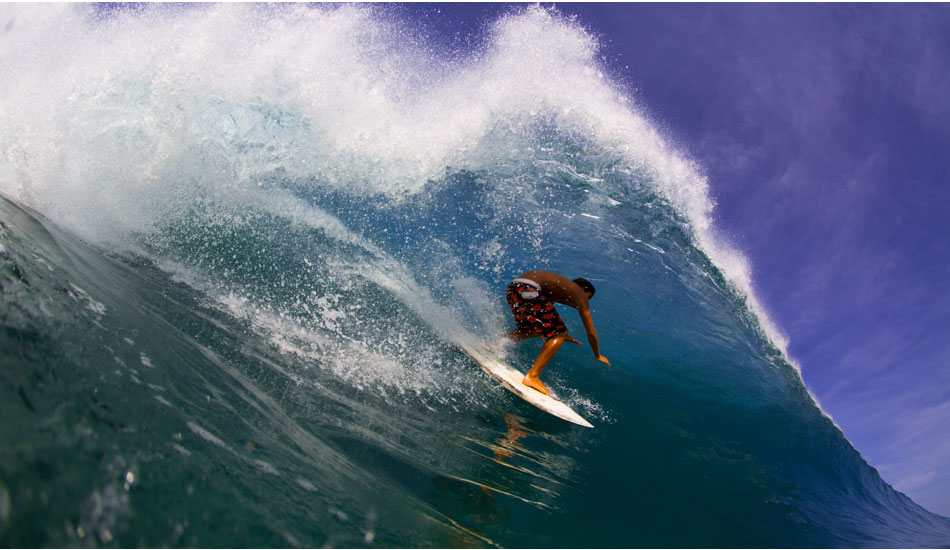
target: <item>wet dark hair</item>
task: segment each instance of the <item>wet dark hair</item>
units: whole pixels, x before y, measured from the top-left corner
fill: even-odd
[[[595,287],[587,280],[583,278],[577,278],[572,280],[581,287],[585,291],[590,293],[592,298],[595,292]]]

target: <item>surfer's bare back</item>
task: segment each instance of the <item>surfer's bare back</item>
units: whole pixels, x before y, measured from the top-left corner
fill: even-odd
[[[512,281],[507,288],[506,297],[516,321],[517,328],[508,334],[508,338],[517,341],[542,336],[546,340],[533,365],[524,378],[522,383],[545,394],[550,392],[539,379],[539,374],[565,341],[581,345],[580,341],[570,336],[553,303],[560,303],[577,309],[583,322],[592,351],[598,360],[609,365],[607,358],[600,354],[597,334],[592,320],[588,302],[596,290],[590,282],[582,278],[572,280],[553,272],[537,270],[527,272]]]

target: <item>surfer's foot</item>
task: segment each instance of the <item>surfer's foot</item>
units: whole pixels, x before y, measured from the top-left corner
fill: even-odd
[[[527,386],[532,388],[546,395],[550,395],[549,391],[541,381],[537,378],[530,377],[526,375],[523,380],[522,383]]]

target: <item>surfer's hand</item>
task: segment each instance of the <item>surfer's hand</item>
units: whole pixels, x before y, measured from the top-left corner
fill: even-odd
[[[604,363],[608,366],[610,366],[610,363],[606,357],[602,355],[598,355],[600,356],[597,356],[597,360],[603,363]]]
[[[579,345],[583,345],[583,342],[580,341],[570,336],[565,336],[565,341]]]

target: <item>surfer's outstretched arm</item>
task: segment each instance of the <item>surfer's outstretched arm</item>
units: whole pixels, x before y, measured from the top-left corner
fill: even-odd
[[[581,318],[584,325],[591,348],[597,360],[606,364],[609,366],[610,364],[606,357],[600,354],[599,349],[599,343],[597,333],[594,327],[589,308],[583,307],[578,309]]]

